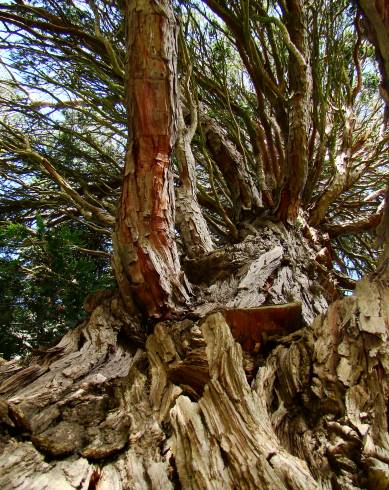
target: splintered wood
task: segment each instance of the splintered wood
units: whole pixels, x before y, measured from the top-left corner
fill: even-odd
[[[248,489],[277,490],[346,488],[387,490],[389,483],[389,449],[387,411],[389,387],[389,300],[388,277],[381,277],[379,281],[365,279],[357,283],[354,295],[335,302],[310,325],[306,326],[301,304],[296,302],[245,309],[223,308],[204,317],[159,322],[142,346],[139,319],[130,316],[116,294],[99,294],[85,303],[91,317],[63,338],[56,347],[37,353],[28,366],[19,366],[16,361],[0,363],[0,486],[12,490],[91,489],[105,490],[185,488],[191,490]],[[236,280],[237,288],[250,270],[257,271],[257,256]],[[302,270],[295,267],[295,272],[301,279]]]

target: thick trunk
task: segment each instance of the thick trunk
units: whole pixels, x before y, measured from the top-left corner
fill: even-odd
[[[135,0],[128,3],[126,23],[127,27],[128,59],[127,94],[129,138],[123,177],[122,192],[114,237],[114,265],[118,285],[125,303],[131,308],[133,299],[141,310],[151,316],[159,317],[176,309],[177,305],[186,301],[188,297],[180,267],[175,239],[174,222],[174,202],[173,179],[170,168],[172,151],[176,140],[177,122],[177,24],[169,1],[155,2],[151,0]]]
[[[105,293],[91,299],[85,304],[91,318],[65,336],[59,345],[32,359],[28,366],[19,366],[14,362],[1,364],[0,407],[1,430],[0,484],[6,489],[139,489],[154,488],[233,489],[388,488],[389,442],[387,436],[387,408],[389,353],[387,348],[389,297],[384,276],[378,281],[363,280],[357,286],[355,294],[333,304],[327,313],[321,266],[317,265],[319,245],[310,244],[299,234],[269,223],[255,236],[248,237],[240,244],[187,263],[188,274],[198,285],[197,303],[185,320],[159,322],[145,342],[144,325],[126,313],[122,300],[113,293]]]
[[[175,20],[167,1],[133,0],[129,8],[129,70],[128,85],[130,133],[122,195],[115,236],[115,266],[120,293],[102,292],[85,303],[91,317],[66,335],[57,346],[39,354],[24,365],[4,361],[0,366],[0,484],[7,489],[172,489],[335,489],[389,488],[388,392],[389,366],[388,332],[389,318],[388,270],[385,263],[375,275],[358,282],[354,295],[334,302],[325,314],[327,302],[336,291],[323,264],[327,255],[322,243],[306,240],[298,231],[273,223],[263,223],[260,231],[237,245],[187,260],[185,269],[196,290],[196,301],[184,319],[159,321],[150,335],[138,316],[129,314],[133,301],[150,316],[161,317],[186,299],[174,238],[173,195],[169,168],[176,128]],[[304,80],[290,70],[297,91],[290,102],[300,119],[290,119],[289,161],[295,165],[281,200],[280,214],[284,221],[295,221],[306,176],[305,145]],[[304,40],[299,17],[300,1],[286,1],[290,12],[298,11],[288,27],[291,41],[303,57]],[[306,237],[316,235],[307,226]],[[387,223],[387,209],[382,224]]]

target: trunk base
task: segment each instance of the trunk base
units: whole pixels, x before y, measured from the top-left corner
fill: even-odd
[[[314,259],[315,251],[301,238],[266,228],[260,237],[264,248],[258,248],[258,237],[249,238],[229,252],[235,272],[202,289],[190,319],[159,322],[145,343],[140,319],[128,316],[115,293],[103,295],[96,306],[91,299],[87,303],[92,312],[89,320],[67,334],[57,346],[32,359],[27,368],[10,361],[0,366],[2,400],[0,404],[1,436],[0,484],[8,489],[96,488],[100,490],[132,488],[241,489],[388,488],[389,447],[387,417],[389,354],[388,346],[389,300],[386,278],[359,281],[354,295],[336,302],[309,325],[317,307],[325,308],[324,291],[318,290],[309,310],[308,294],[315,294],[309,284],[307,256]],[[303,301],[291,303],[286,302],[287,284]],[[259,306],[275,296],[284,304],[276,306]],[[128,340],[131,336],[137,338],[137,344]],[[305,291],[303,275],[308,284]]]

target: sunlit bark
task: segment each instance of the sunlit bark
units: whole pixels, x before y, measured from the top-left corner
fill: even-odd
[[[142,311],[150,316],[159,317],[174,310],[180,304],[184,304],[188,297],[178,258],[174,228],[174,202],[173,179],[171,168],[172,151],[176,141],[178,112],[177,69],[177,25],[169,0],[158,4],[151,0],[137,0],[129,2],[126,20],[128,59],[126,90],[127,94],[129,136],[117,222],[114,238],[114,266],[119,288],[126,303],[132,305],[133,300]]]
[[[310,242],[280,226],[269,223],[260,233],[221,253],[213,252],[213,272],[201,258],[196,271],[211,283],[203,287],[191,316],[182,320],[159,322],[151,335],[146,335],[139,318],[129,315],[119,295],[113,291],[90,297],[84,305],[91,317],[71,332],[55,347],[34,356],[27,367],[14,362],[0,364],[0,423],[1,431],[0,484],[7,489],[49,490],[55,486],[69,490],[95,488],[102,490],[177,488],[200,489],[272,489],[369,488],[386,489],[389,483],[387,425],[388,356],[387,333],[389,292],[383,281],[366,279],[358,284],[354,295],[335,302],[325,315],[326,302],[320,282],[325,278],[315,264],[315,251]]]
[[[178,133],[177,156],[181,163],[180,182],[191,204],[197,203],[191,137],[178,110],[176,21],[169,0],[130,0],[126,8],[128,61],[126,82],[129,136],[114,242],[114,262],[119,291],[104,291],[87,298],[84,307],[89,316],[52,348],[38,352],[24,363],[0,362],[0,485],[5,489],[46,490],[54,488],[111,490],[134,489],[333,489],[389,488],[388,392],[389,366],[388,334],[389,304],[387,254],[377,272],[357,283],[354,294],[327,305],[339,295],[327,243],[321,231],[304,223],[301,231],[295,224],[307,175],[309,91],[310,87],[305,27],[304,1],[287,0],[284,39],[288,48],[291,92],[288,121],[283,121],[283,131],[287,130],[285,172],[277,220],[263,216],[249,224],[250,234],[236,244],[229,244],[212,251],[211,237],[202,233],[195,207],[189,212],[187,243],[193,238],[193,249],[184,266],[195,291],[189,304],[185,277],[180,267],[174,227],[175,209],[171,160]],[[243,162],[218,127],[210,120],[204,131],[208,148],[231,190],[232,202],[243,209],[258,211],[257,193]],[[206,2],[233,27],[244,55],[244,30],[218,0]],[[281,90],[269,77],[257,73],[257,86],[262,85],[277,107]],[[383,212],[378,239],[388,253],[389,205]],[[323,197],[314,225],[319,225],[335,193]],[[331,230],[339,235],[346,229],[340,224]]]

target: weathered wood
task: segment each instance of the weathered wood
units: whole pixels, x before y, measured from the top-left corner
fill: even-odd
[[[49,489],[54,483],[61,488],[89,488],[93,485],[100,489],[145,488],[174,488],[176,484],[188,489],[235,488],[292,489],[323,488],[387,488],[389,448],[387,437],[386,399],[388,387],[389,353],[387,348],[389,304],[388,289],[382,283],[365,280],[358,284],[355,296],[343,299],[330,307],[328,314],[319,316],[312,326],[280,338],[263,355],[252,374],[256,378],[250,387],[247,381],[242,348],[234,339],[222,313],[213,313],[200,323],[189,320],[159,323],[147,342],[147,350],[125,347],[121,339],[122,323],[112,312],[113,298],[107,299],[93,311],[90,320],[67,335],[57,348],[32,361],[42,370],[34,381],[25,387],[21,373],[29,377],[30,366],[15,372],[15,366],[1,365],[5,380],[2,384],[0,482],[4,488]],[[287,307],[282,314],[297,329],[295,308]],[[280,306],[265,311],[282,311]]]
[[[207,283],[208,271],[212,283],[208,288],[199,290],[193,312],[200,317],[215,310],[247,308],[252,308],[267,304],[281,304],[296,302],[302,304],[302,316],[305,324],[310,324],[317,314],[325,312],[329,296],[320,284],[325,281],[332,282],[328,272],[317,266],[316,257],[323,243],[309,243],[299,232],[289,231],[281,224],[264,222],[257,234],[248,236],[242,243],[212,253],[199,259],[186,262],[188,275],[198,283]]]
[[[210,117],[200,113],[200,122],[205,138],[207,147],[215,162],[224,178],[230,192],[236,220],[238,221],[240,216],[241,210],[251,210],[255,212],[262,207],[262,202],[261,197],[253,178],[250,174],[248,170],[243,157],[230,141],[226,137],[222,128]]]
[[[130,317],[114,292],[88,299],[90,319],[79,325],[55,347],[39,353],[25,366],[3,362],[0,366],[0,484],[6,489],[95,488],[106,490],[162,488],[233,489],[388,488],[389,441],[387,437],[387,402],[389,371],[388,329],[389,321],[389,293],[385,277],[375,280],[365,279],[358,283],[354,295],[335,302],[325,315],[323,291],[311,287],[309,259],[318,253],[302,236],[273,225],[232,248],[242,264],[238,271],[206,288],[197,307],[209,312],[199,319],[194,312],[184,320],[159,322],[143,346],[137,336],[137,317]],[[254,309],[225,307],[249,276],[261,282],[258,269],[268,274]],[[276,268],[264,268],[266,254],[282,247],[282,259]],[[290,291],[309,302],[311,307],[288,302]],[[320,304],[323,313],[310,325],[308,321]],[[273,298],[278,305],[261,306],[263,294],[267,303]],[[129,332],[135,332],[135,342],[130,341]],[[220,290],[228,292],[221,301]],[[250,284],[244,291],[252,295]]]
[[[67,334],[57,347],[35,359],[35,365],[40,365],[41,373],[26,386],[23,380],[31,372],[29,367],[20,370],[2,383],[0,390],[4,396],[0,412],[2,435],[0,442],[0,483],[2,488],[43,489],[62,488],[67,489],[84,488],[114,489],[131,488],[173,488],[168,475],[173,471],[159,449],[166,437],[153,418],[152,409],[147,396],[148,376],[144,373],[146,357],[145,352],[128,342],[124,336],[126,329],[122,320],[114,315],[118,308],[116,298],[109,298],[95,308],[89,320]]]
[[[344,122],[342,138],[340,146],[334,159],[334,169],[332,178],[325,190],[315,204],[314,208],[311,212],[309,221],[312,226],[318,226],[324,219],[331,204],[340,196],[347,184],[351,169],[353,138],[352,139],[355,121],[355,117],[351,103],[344,108]]]
[[[241,345],[243,350],[251,352],[252,351],[258,352],[270,339],[274,339],[286,335],[302,327],[301,304],[297,303],[288,303],[288,304],[264,306],[259,308],[237,309],[227,309],[221,312],[228,325],[235,340]]]
[[[191,147],[191,141],[197,126],[197,110],[187,87],[187,97],[190,98],[192,123],[187,129],[184,119],[182,107],[180,103],[178,110],[178,133],[177,142],[175,150],[179,168],[180,182],[176,190],[176,223],[180,231],[184,245],[187,257],[197,257],[212,250],[213,246],[212,238],[197,198],[197,184],[195,162],[194,156]]]
[[[383,251],[376,273],[376,277],[384,276],[386,277],[389,273],[389,184],[388,182],[386,189],[384,208],[379,226],[377,228],[377,237],[376,244],[382,247]]]
[[[124,303],[111,291],[89,299],[85,306],[91,316],[53,348],[37,354],[28,365],[0,364],[0,485],[6,489],[95,488],[100,490],[129,488],[248,489],[372,488],[385,489],[389,486],[388,394],[389,354],[388,346],[389,300],[386,268],[358,283],[354,295],[332,304],[325,315],[328,294],[323,289],[323,270],[317,264],[328,260],[324,243],[305,240],[300,233],[277,224],[264,223],[259,232],[238,245],[188,262],[199,285],[195,308],[186,311],[188,318],[158,323],[144,345],[147,325],[130,313],[136,306],[155,319],[175,311],[187,297],[175,247],[172,181],[169,171],[176,124],[175,20],[168,1],[136,0],[129,3],[129,70],[128,85],[130,134],[121,202],[115,237],[115,268]],[[282,122],[289,128],[287,157],[290,175],[282,193],[279,214],[283,221],[295,222],[306,176],[307,117],[309,88],[302,1],[286,0],[286,22],[292,48],[288,83],[294,92],[290,104],[292,117]],[[236,182],[231,191],[238,206],[255,208],[255,190],[240,162],[234,162],[233,153],[216,139],[215,160],[223,160],[225,181]],[[237,47],[242,53],[242,41],[238,39]],[[322,314],[310,325],[317,312]]]
[[[211,379],[205,388],[203,396],[197,404],[184,395],[179,397],[171,413],[174,435],[172,448],[175,455],[178,472],[184,488],[216,488],[236,488],[237,483],[241,489],[267,488],[299,488],[303,489],[318,488],[304,463],[284,452],[272,430],[269,417],[265,417],[260,402],[247,383],[242,366],[242,356],[240,347],[234,342],[229,329],[221,314],[213,314],[200,326],[207,345],[206,352],[210,371]]]

